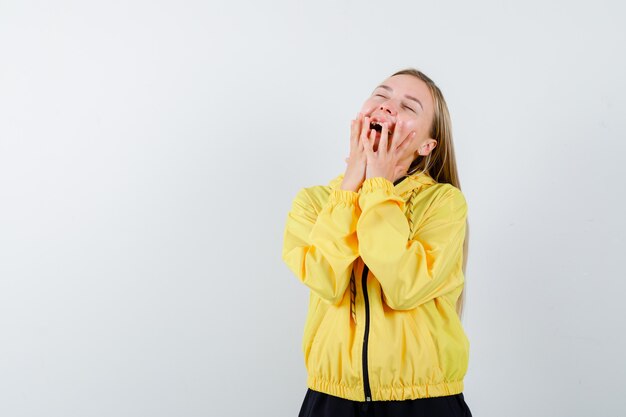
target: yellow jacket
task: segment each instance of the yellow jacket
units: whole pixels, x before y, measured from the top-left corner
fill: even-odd
[[[311,389],[347,399],[359,401],[402,400],[450,395],[462,392],[469,356],[469,342],[454,307],[464,285],[462,267],[467,207],[462,191],[450,184],[438,183],[426,174],[410,175],[396,185],[382,177],[365,179],[359,192],[340,190],[343,173],[325,186],[314,186],[301,189],[294,200],[286,221],[282,257],[289,268],[311,291],[302,345],[308,376],[307,385]]]

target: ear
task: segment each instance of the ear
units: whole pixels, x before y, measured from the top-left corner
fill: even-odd
[[[425,156],[431,153],[433,149],[437,146],[437,142],[435,139],[429,138],[421,145],[420,146],[416,152],[416,156],[417,155]]]

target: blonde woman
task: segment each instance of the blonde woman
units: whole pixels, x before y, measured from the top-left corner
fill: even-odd
[[[448,108],[440,90],[431,79],[418,70],[410,69],[395,73],[374,89],[351,126],[350,151],[346,171],[325,185],[303,188],[297,194],[287,217],[282,258],[298,279],[311,290],[302,346],[307,373],[307,390],[299,417],[362,416],[472,416],[462,394],[469,356],[469,343],[461,322],[466,254],[467,205],[458,180]]]

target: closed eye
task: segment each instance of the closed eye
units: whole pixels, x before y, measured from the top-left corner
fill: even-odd
[[[381,94],[375,94],[376,97],[387,98],[387,97]]]
[[[415,109],[411,108],[410,106],[404,105],[403,106],[404,108],[409,110],[413,112],[413,113],[417,113]]]

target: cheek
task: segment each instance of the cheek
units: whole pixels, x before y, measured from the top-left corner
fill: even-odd
[[[407,135],[412,132],[415,131],[418,136],[420,133],[420,128],[421,130],[420,124],[416,121],[418,120],[410,119],[408,120],[404,120],[404,125],[403,130]]]
[[[377,107],[376,103],[370,100],[369,100],[365,102],[361,108],[360,112],[367,116],[371,114]]]

